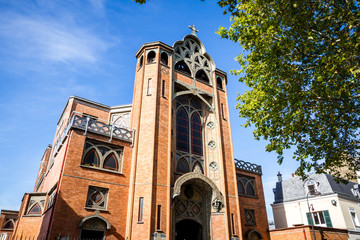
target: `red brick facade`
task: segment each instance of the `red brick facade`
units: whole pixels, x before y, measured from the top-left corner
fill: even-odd
[[[349,237],[347,229],[342,229],[322,227],[314,227],[314,231],[312,230],[311,226],[300,226],[296,227],[278,229],[270,230],[271,240],[314,240],[314,232],[316,239],[341,240],[345,240],[349,239]]]
[[[106,234],[106,239],[194,239],[252,239],[255,235],[269,240],[268,226],[261,177],[262,173],[239,167],[235,168],[226,87],[226,74],[217,68],[197,36],[189,35],[172,47],[160,42],[144,44],[136,54],[137,60],[133,101],[132,105],[111,107],[76,97],[71,96],[60,118],[52,147],[46,148],[33,193],[25,194],[14,232],[15,238],[29,236],[41,239],[53,239],[57,237],[102,239]],[[238,192],[239,176],[247,176],[251,184],[243,195]],[[129,122],[124,125],[118,124],[119,119]],[[186,119],[180,114],[181,110],[188,114]],[[245,219],[245,208],[249,217]]]

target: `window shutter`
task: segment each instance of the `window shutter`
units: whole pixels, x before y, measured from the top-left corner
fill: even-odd
[[[327,227],[331,227],[331,228],[333,227],[329,213],[329,212],[330,211],[327,210],[323,211],[323,212],[325,219],[326,225]]]
[[[310,213],[306,213],[307,218],[308,222],[308,225],[312,225],[312,221],[311,214]]]

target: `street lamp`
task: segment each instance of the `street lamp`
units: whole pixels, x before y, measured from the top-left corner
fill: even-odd
[[[314,196],[318,196],[322,194],[316,189],[314,188],[310,190],[309,190],[306,196],[308,208],[310,216],[311,221],[311,225],[314,237],[314,240],[316,240],[316,236],[315,234],[313,218],[311,210],[313,211],[314,209],[313,204],[309,205],[309,194]],[[316,184],[319,185],[319,183]]]

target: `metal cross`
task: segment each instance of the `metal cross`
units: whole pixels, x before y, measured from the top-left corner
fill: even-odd
[[[196,32],[198,32],[198,31],[195,27],[195,25],[191,25],[191,27],[189,24],[189,28],[192,30],[191,34],[196,36]]]

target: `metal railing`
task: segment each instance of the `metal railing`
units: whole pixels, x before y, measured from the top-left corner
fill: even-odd
[[[254,173],[262,175],[262,170],[261,165],[254,164],[249,162],[246,162],[242,160],[235,159],[235,165],[237,169],[239,169]]]

